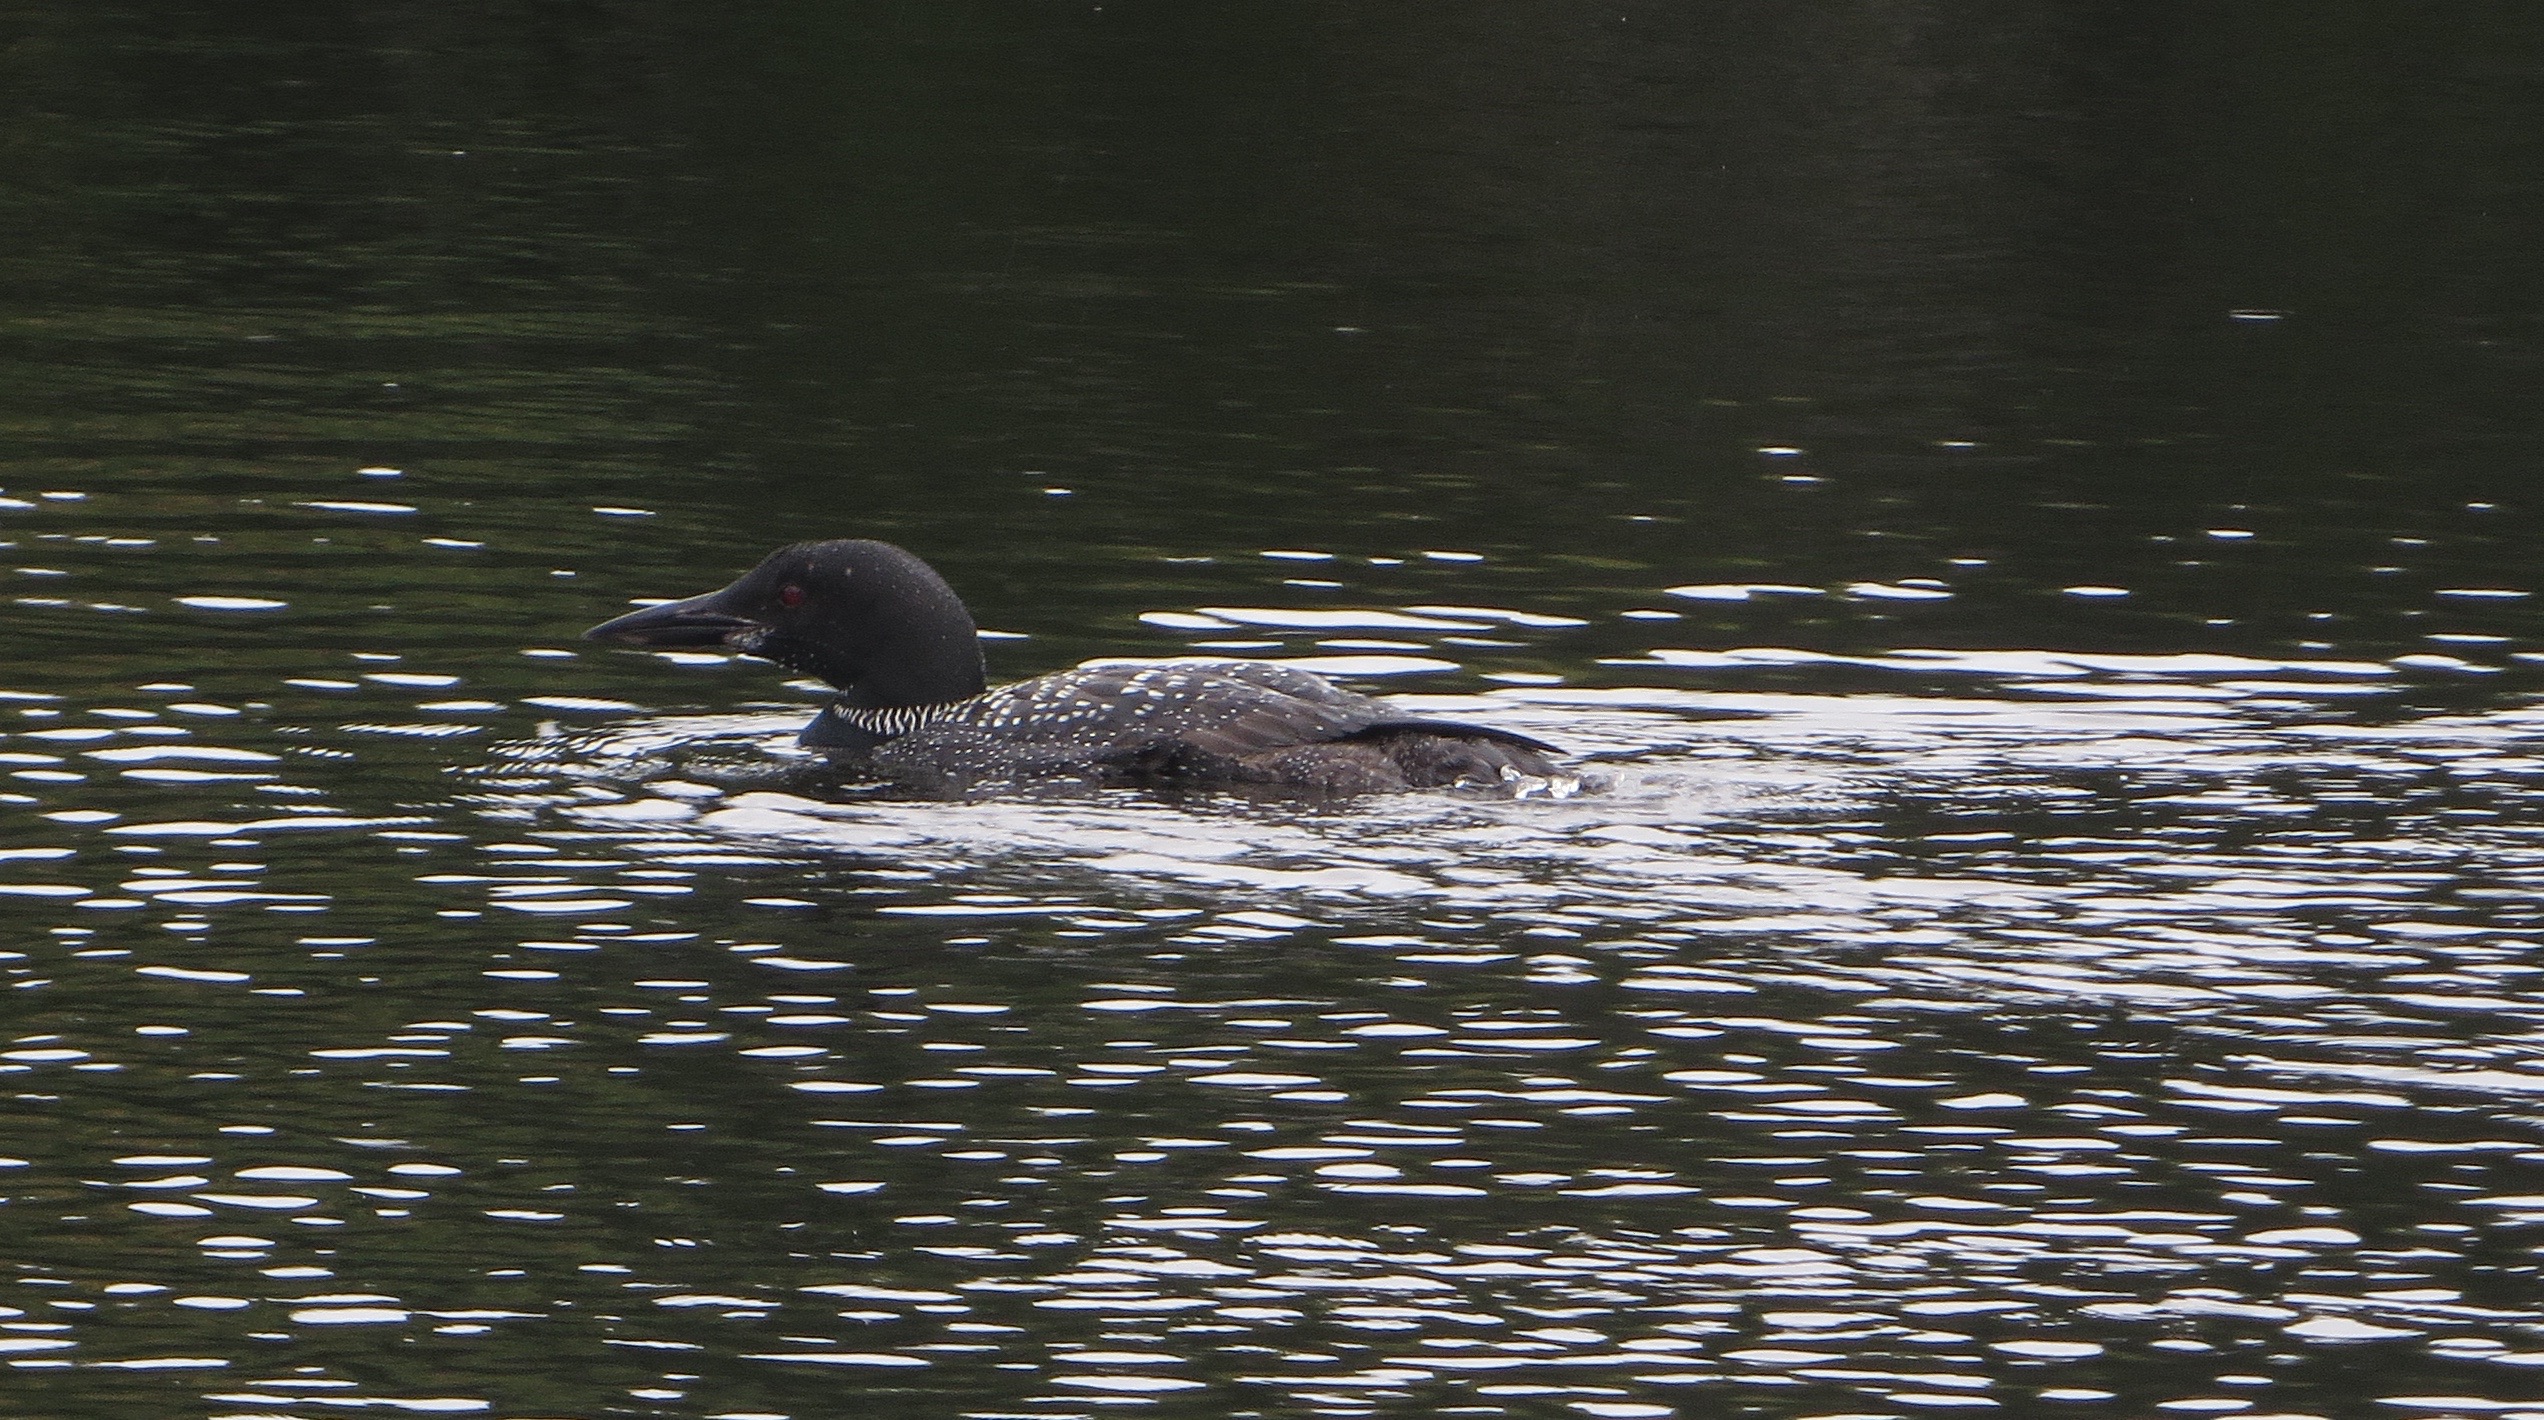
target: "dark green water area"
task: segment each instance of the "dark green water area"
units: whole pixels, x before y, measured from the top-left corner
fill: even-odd
[[[242,5],[88,1],[0,8],[0,1247],[0,1415],[39,1417],[1501,1417],[2540,1417],[2544,1379],[2544,14],[2531,5],[767,3],[572,0]],[[577,635],[634,602],[716,587],[782,541],[848,535],[908,545],[966,595],[1002,680],[1107,657],[1256,656],[1565,747],[1564,783],[1357,799],[1084,788],[917,800],[824,769],[792,743],[820,688],[722,653],[608,650]]]

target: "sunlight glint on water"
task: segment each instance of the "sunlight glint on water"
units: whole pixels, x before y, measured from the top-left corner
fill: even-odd
[[[148,1275],[56,1276],[16,1321],[16,1364],[229,1369],[242,1338],[397,1335],[452,1352],[525,1326],[631,1378],[772,1405],[832,1374],[962,1398],[994,1374],[1032,1380],[1036,1408],[1204,1391],[1284,1404],[1669,1406],[1680,1389],[1805,1395],[1831,1406],[2114,1405],[2223,1393],[2317,1348],[2412,1346],[2478,1374],[2518,1375],[2541,1317],[2464,1266],[2544,1215],[2520,1182],[2544,1147],[2482,1101],[2541,1093],[2524,902],[2492,888],[2537,874],[2529,836],[2490,824],[2536,774],[2527,712],[2350,722],[2340,693],[2387,668],[1925,653],[1888,658],[1919,694],[1531,689],[1409,702],[1560,739],[1586,757],[1587,790],[1568,801],[1420,794],[1349,804],[1085,791],[930,804],[822,789],[789,745],[801,713],[629,719],[606,697],[530,696],[577,725],[504,740],[499,701],[416,713],[452,676],[369,672],[337,713],[171,716],[48,699],[11,739],[80,781],[19,777],[40,809],[120,779],[119,810],[55,809],[0,857],[12,900],[57,924],[17,950],[15,974],[57,1000],[147,993],[146,1025],[25,1032],[0,1057],[34,1099],[162,1098],[190,1103],[108,1159],[30,1139],[18,1168],[94,1181],[20,1203],[181,1249]],[[349,775],[380,742],[470,744],[438,795],[385,804]],[[328,892],[305,856],[315,847],[409,866],[395,904]],[[363,1099],[467,1102],[392,1135],[343,1107]],[[612,1121],[561,1156],[540,1121],[607,1102]],[[760,1201],[684,1223],[691,1175]],[[1973,668],[2049,693],[1973,700],[1946,693]],[[438,1250],[456,1245],[500,1257],[453,1293]]]

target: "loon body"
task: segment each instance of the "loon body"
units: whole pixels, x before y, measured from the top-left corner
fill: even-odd
[[[629,613],[586,632],[591,639],[653,649],[720,646],[819,677],[841,693],[800,734],[804,745],[928,789],[1004,780],[1071,777],[1109,783],[1270,784],[1344,793],[1485,783],[1552,774],[1552,746],[1505,730],[1411,716],[1300,669],[1271,662],[1204,660],[1098,663],[990,689],[974,622],[959,598],[925,562],[897,547],[876,541],[840,540],[786,546],[722,590]]]

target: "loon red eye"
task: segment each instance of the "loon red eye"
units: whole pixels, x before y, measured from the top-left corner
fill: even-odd
[[[786,607],[791,608],[801,605],[807,595],[800,585],[790,583],[783,586],[779,594],[779,601]]]

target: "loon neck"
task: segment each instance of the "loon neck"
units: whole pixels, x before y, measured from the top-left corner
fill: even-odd
[[[881,738],[895,737],[960,711],[978,696],[971,696],[960,699],[927,704],[882,706],[858,705],[845,696],[834,702],[824,713]]]
[[[968,699],[931,704],[875,707],[853,705],[844,696],[824,708],[798,735],[798,741],[807,747],[863,753],[957,711],[968,703]]]
[[[986,690],[986,669],[976,633],[967,621],[958,630],[929,638],[920,645],[892,648],[905,653],[884,658],[884,665],[870,667],[846,684],[837,700],[841,706],[863,710],[914,710],[951,704],[976,697]]]

